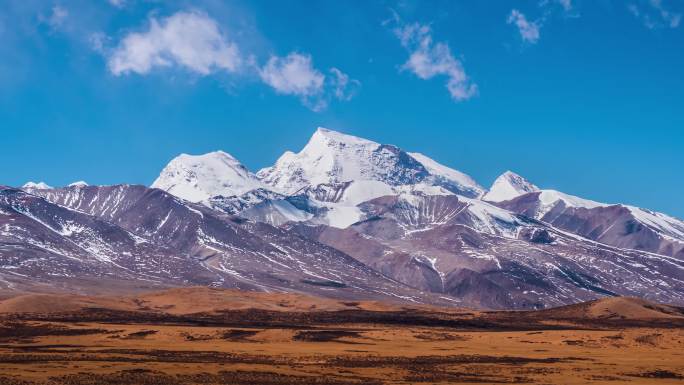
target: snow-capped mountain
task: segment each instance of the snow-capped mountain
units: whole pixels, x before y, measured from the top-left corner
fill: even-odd
[[[497,178],[489,190],[482,198],[484,200],[494,202],[500,202],[512,199],[523,194],[533,192],[539,191],[539,188],[521,176],[508,170]]]
[[[443,165],[419,153],[408,153],[395,146],[384,144],[322,128],[318,128],[303,149],[299,153],[286,152],[278,160],[274,166],[260,170],[256,175],[273,189],[287,195],[298,195],[308,198],[307,211],[314,214],[311,222],[343,228],[363,219],[365,214],[357,206],[362,203],[378,197],[407,193],[422,193],[430,195],[445,195],[458,194],[470,197],[478,197],[484,192],[483,188],[467,175]]]
[[[376,142],[322,128],[318,128],[304,148],[299,153],[286,152],[279,158],[274,166],[260,170],[257,175],[261,180],[276,190],[285,194],[294,194],[305,188],[315,188],[320,185],[333,186],[343,190],[334,195],[335,201],[356,204],[384,195],[390,195],[403,186],[410,186],[415,189],[429,189],[435,187],[440,187],[465,196],[478,197],[484,190],[468,176],[440,164],[421,154],[410,154],[392,145],[380,144]]]
[[[578,197],[553,190],[538,190],[531,192],[522,192],[496,203],[499,207],[551,224],[559,229],[606,244],[623,248],[640,250],[684,259],[684,222],[668,215],[628,205],[602,203]]]
[[[198,156],[180,155],[168,164],[152,187],[160,188],[183,199],[204,204],[227,213],[276,225],[292,222],[304,222],[344,228],[369,217],[360,207],[362,203],[384,196],[405,195],[457,195],[472,201],[464,210],[481,219],[477,229],[492,234],[507,234],[505,222],[492,215],[492,203],[528,217],[553,224],[568,216],[571,211],[605,208],[612,206],[552,190],[543,190],[521,176],[509,171],[497,178],[490,189],[486,191],[468,175],[443,165],[419,153],[404,151],[392,145],[388,145],[319,127],[299,153],[285,152],[272,167],[262,169],[256,175],[251,173],[236,159],[224,152],[216,152]],[[625,226],[607,230],[597,238],[594,227],[589,231],[568,225],[563,228],[594,240],[602,238],[609,244],[675,255],[681,251],[678,242],[682,240],[681,221],[665,215],[630,206],[622,206],[625,210],[628,219],[653,230],[654,236],[664,238],[664,245],[651,239],[638,242],[624,242],[613,239],[621,237],[612,233]],[[518,199],[531,193],[529,198]],[[510,201],[516,202],[513,208]]]
[[[217,151],[197,156],[182,154],[173,159],[162,171],[151,187],[161,189],[181,198],[195,203],[205,201],[212,197],[238,195],[259,188],[264,188],[263,184],[236,159],[229,154],[222,151]]]
[[[208,285],[255,290],[297,291],[339,298],[371,298],[503,308],[529,308],[567,304],[608,295],[627,295],[684,305],[684,222],[670,216],[627,205],[602,203],[539,187],[515,173],[505,172],[487,192],[469,176],[417,153],[319,127],[300,152],[285,152],[274,165],[253,174],[231,155],[221,151],[195,156],[182,154],[168,163],[151,188],[130,185],[88,186],[84,181],[62,188],[30,183],[19,189],[0,187],[0,288],[32,291],[34,283],[55,290],[93,290],[83,282],[98,282],[98,287]]]
[[[467,175],[443,165],[419,153],[408,153],[392,145],[383,145],[372,141],[319,127],[299,153],[287,152],[280,157],[274,166],[260,170],[256,175],[252,174],[236,159],[224,152],[216,152],[198,156],[180,155],[169,163],[152,185],[191,202],[201,202],[230,214],[239,214],[250,219],[264,221],[277,225],[290,221],[308,221],[343,228],[363,219],[363,213],[355,206],[372,198],[409,192],[419,192],[435,195],[459,194],[470,197],[479,197],[485,190]]]
[[[29,190],[51,189],[54,188],[44,182],[37,182],[29,181],[22,186],[22,189]]]

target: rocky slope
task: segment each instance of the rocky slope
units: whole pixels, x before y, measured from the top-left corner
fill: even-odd
[[[520,190],[517,195],[506,195],[502,201],[495,202],[498,206],[510,211],[543,221],[561,230],[609,245],[621,248],[639,250],[674,257],[680,261],[684,260],[684,222],[664,214],[624,204],[606,204],[577,197],[552,190],[538,190],[530,192]]]
[[[659,301],[680,303],[684,302],[683,262],[670,257],[617,248],[590,241],[556,229],[549,225],[521,215],[515,215],[477,201],[455,196],[411,196],[381,197],[362,204],[362,209],[368,213],[368,218],[345,229],[338,229],[322,226],[292,225],[301,233],[345,252],[388,276],[422,290],[445,294],[490,308],[540,308],[578,302],[603,296],[628,295]]]
[[[93,279],[128,280],[164,286],[200,285],[238,288],[248,290],[303,292],[338,298],[400,299],[431,303],[447,302],[417,292],[407,286],[391,280],[340,251],[264,223],[251,222],[179,199],[161,190],[129,185],[74,187],[33,191],[41,196],[10,188],[1,189],[0,242],[0,282],[21,288],[39,282],[49,285],[55,277],[68,288],[75,290],[89,290],[81,285],[83,278]]]

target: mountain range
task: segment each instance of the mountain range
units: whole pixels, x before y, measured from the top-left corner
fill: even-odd
[[[500,176],[490,188],[484,188],[471,177],[418,153],[319,127],[300,152],[286,151],[273,165],[253,173],[230,154],[220,151],[197,156],[182,154],[170,161],[150,187],[137,185],[91,186],[82,181],[61,188],[30,182],[19,188],[0,186],[0,287],[11,291],[38,292],[64,291],[88,294],[148,290],[153,288],[198,285],[271,292],[296,292],[343,299],[370,299],[498,309],[532,309],[563,305],[608,296],[632,296],[684,306],[684,222],[671,216],[628,205],[601,203],[542,188],[510,171]]]

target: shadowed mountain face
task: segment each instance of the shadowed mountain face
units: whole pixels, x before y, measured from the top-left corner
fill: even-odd
[[[0,286],[16,290],[50,290],[54,288],[89,291],[96,287],[136,288],[199,285],[257,290],[311,293],[335,298],[386,299],[483,307],[525,309],[564,305],[616,294],[684,305],[684,222],[666,215],[626,205],[609,205],[538,187],[516,173],[506,172],[487,191],[467,175],[439,163],[422,154],[319,128],[300,152],[285,152],[274,165],[253,174],[231,155],[220,151],[198,156],[179,155],[165,167],[152,188],[131,185],[91,186],[81,183],[55,189],[43,183],[27,183],[22,189],[2,188],[0,195]]]
[[[497,203],[499,207],[546,222],[559,229],[602,243],[626,249],[640,250],[673,257],[680,261],[684,260],[684,223],[673,218],[646,210],[623,205],[603,205],[592,207],[573,206],[562,199],[548,203],[544,203],[543,192],[532,192],[510,200]]]

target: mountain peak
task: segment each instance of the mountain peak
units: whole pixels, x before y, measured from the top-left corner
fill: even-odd
[[[484,200],[495,202],[499,202],[506,201],[527,193],[540,191],[540,189],[523,177],[509,170],[500,175],[494,182],[488,193],[483,196]]]
[[[379,143],[370,140],[347,134],[332,130],[322,127],[318,127],[307,144],[301,152],[309,152],[320,148],[321,147],[338,147],[341,145],[362,145],[379,146]]]
[[[356,188],[364,191],[363,198],[375,197],[392,193],[392,189],[398,186],[424,184],[443,187],[450,191],[474,197],[481,195],[483,189],[467,175],[438,163],[422,154],[406,152],[393,145],[382,144],[366,139],[319,127],[301,151],[297,153],[287,151],[281,156],[274,166],[260,170],[257,175],[265,182],[284,194],[293,194],[306,187],[311,187],[352,182],[355,186],[348,193]]]
[[[88,185],[88,183],[84,181],[80,180],[82,181],[77,181],[72,183],[66,186],[69,187],[87,187]]]
[[[263,187],[260,181],[243,165],[233,156],[223,151],[215,151],[204,154],[198,155],[181,154],[173,159],[162,171],[151,187],[161,189],[188,201],[197,202],[205,201],[212,197],[221,195],[226,196],[239,195],[254,189]]]
[[[220,150],[214,150],[216,151],[211,151],[207,153],[198,155],[182,154],[182,155],[198,157],[210,157],[215,156],[222,157],[226,157],[231,159],[235,159],[232,155],[224,151]]]
[[[367,176],[375,170],[372,164],[372,154],[380,147],[378,143],[351,135],[345,134],[322,127],[318,127],[302,150],[296,153],[287,150],[277,161],[274,166],[260,170],[257,174],[265,183],[286,194],[292,194],[307,186],[316,186],[322,184],[374,179],[374,178]]]
[[[53,187],[49,185],[42,181],[37,183],[32,181],[29,181],[22,186],[22,189],[34,189],[39,190],[48,189],[52,189]]]
[[[325,135],[330,133],[334,133],[336,134],[340,132],[338,132],[324,127],[320,127],[319,125],[314,133],[315,134]]]
[[[521,178],[525,179],[523,177],[516,173],[510,170],[507,170],[499,176],[499,178],[503,177],[509,179]]]

